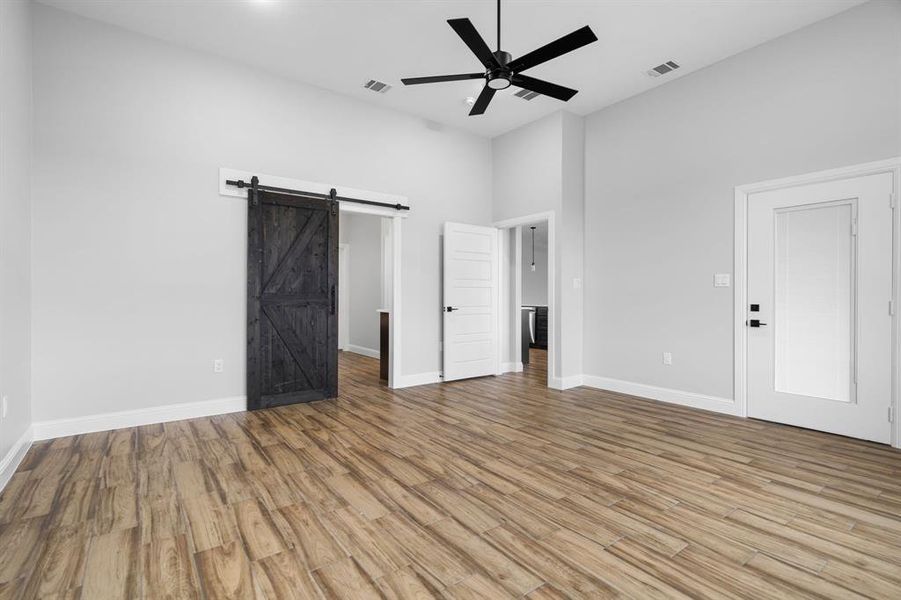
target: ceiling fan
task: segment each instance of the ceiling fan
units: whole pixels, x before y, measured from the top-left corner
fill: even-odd
[[[486,84],[471,109],[469,116],[484,114],[495,93],[512,85],[567,102],[576,94],[576,90],[521,74],[526,70],[575,50],[598,39],[589,26],[585,26],[514,60],[511,54],[500,49],[501,31],[501,1],[497,1],[497,50],[493,53],[468,18],[448,19],[448,23],[487,69],[483,72],[451,75],[405,78],[401,80],[405,85],[412,85],[478,79],[486,79]]]

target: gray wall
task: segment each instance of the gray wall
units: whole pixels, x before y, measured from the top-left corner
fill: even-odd
[[[349,244],[349,315],[348,319],[349,331],[349,344],[363,349],[379,351],[379,316],[377,312],[381,303],[381,218],[377,216],[341,213],[341,234],[345,243]]]
[[[522,305],[546,306],[548,302],[548,288],[547,284],[548,270],[548,244],[547,223],[536,224],[535,237],[535,271],[531,271],[531,232],[529,226],[522,226],[521,285],[521,299]]]
[[[583,312],[582,289],[576,287],[576,280],[581,280],[583,265],[583,211],[584,129],[582,118],[561,110],[549,116],[492,139],[493,199],[493,213],[495,221],[526,216],[551,210],[555,216],[555,295],[551,315],[555,355],[552,370],[552,384],[557,387],[574,385],[582,371],[582,342]],[[570,384],[560,378],[574,377]]]
[[[713,288],[713,274],[733,271],[733,186],[901,155],[901,2],[871,2],[773,41],[586,117],[585,162],[585,305],[592,307],[585,315],[584,373],[727,398],[733,394],[732,288]],[[661,352],[673,352],[673,366],[662,366]]]
[[[490,146],[488,140],[397,113],[35,4],[35,160],[33,228],[33,406],[36,421],[244,395],[246,260],[246,201],[218,195],[218,168],[229,167],[408,196],[413,209],[403,225],[404,375],[438,372],[440,364],[439,232],[445,219],[487,225],[491,218]],[[225,373],[213,374],[212,359],[224,358]]]
[[[29,428],[31,421],[30,376],[30,227],[32,152],[32,24],[28,1],[2,1],[0,5],[0,395],[7,396],[8,408],[7,416],[0,421],[0,462]]]
[[[559,210],[561,201],[562,173],[560,166],[562,162],[562,113],[558,112],[502,135],[491,140],[492,154],[493,218],[498,221],[550,210]]]

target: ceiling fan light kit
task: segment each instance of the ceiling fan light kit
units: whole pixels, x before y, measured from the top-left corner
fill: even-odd
[[[469,116],[483,114],[497,91],[514,86],[566,102],[576,94],[576,90],[524,75],[523,71],[573,51],[597,40],[596,36],[588,25],[515,59],[507,52],[500,49],[501,17],[501,4],[497,1],[497,50],[493,53],[468,18],[449,19],[448,23],[484,66],[486,72],[436,76],[405,78],[401,80],[405,85],[411,85],[480,79],[485,79],[485,86],[473,105]]]

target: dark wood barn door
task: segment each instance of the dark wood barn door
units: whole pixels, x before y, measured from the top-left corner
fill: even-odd
[[[337,325],[338,209],[336,201],[259,191],[256,204],[249,198],[247,398],[249,410],[335,397],[337,393]]]

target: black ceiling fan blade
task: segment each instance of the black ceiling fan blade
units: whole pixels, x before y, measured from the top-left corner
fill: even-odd
[[[598,39],[589,26],[585,26],[514,60],[507,65],[513,72],[520,72],[575,50],[595,41]]]
[[[517,74],[512,77],[512,84],[518,87],[522,88],[563,101],[567,101],[579,92],[573,89],[524,75]]]
[[[500,66],[496,58],[482,37],[468,18],[459,18],[457,19],[448,19],[448,23],[462,39],[479,60],[487,69],[496,68]]]
[[[468,74],[461,74],[437,76],[416,77],[408,78],[402,78],[401,80],[404,85],[411,85],[435,83],[458,81],[465,80],[479,79],[485,77],[485,73],[470,73]]]
[[[483,89],[472,108],[468,116],[480,115],[484,113],[493,97],[495,94],[496,90],[486,85]]]

